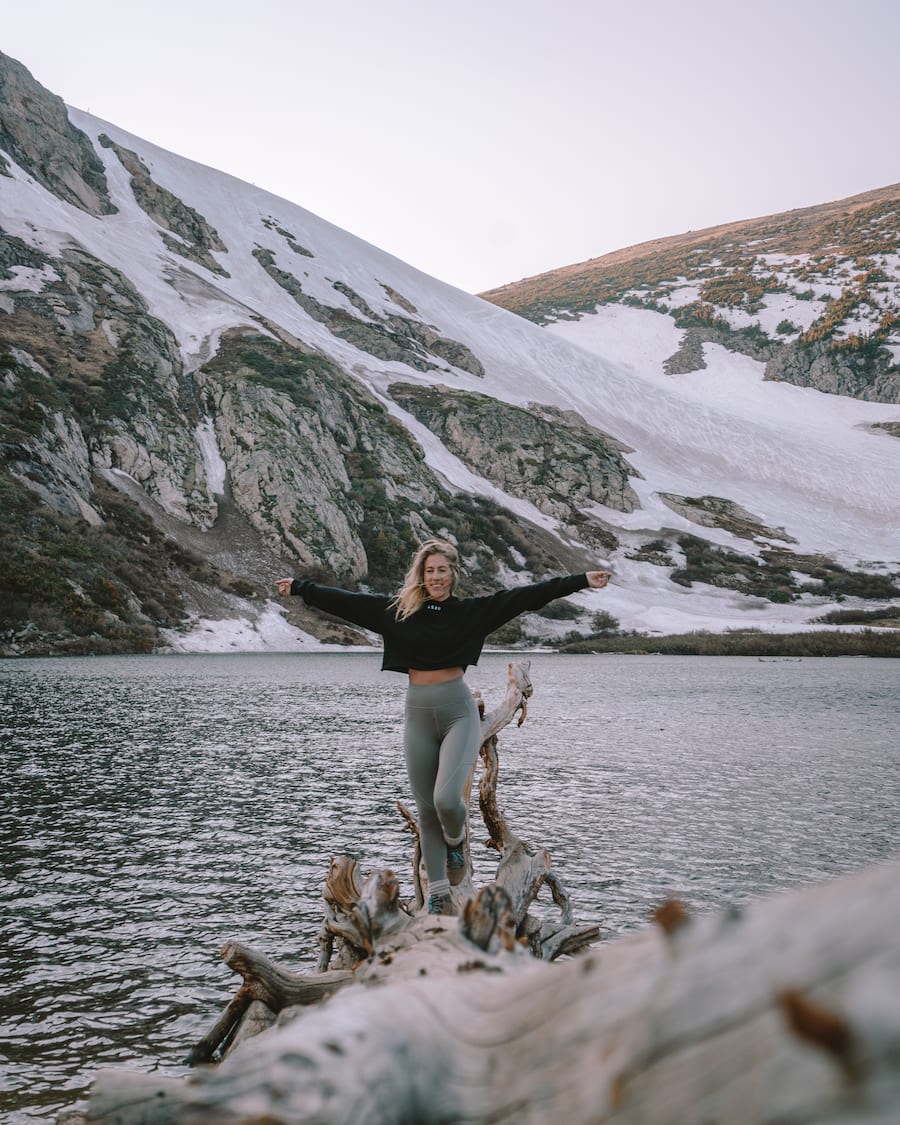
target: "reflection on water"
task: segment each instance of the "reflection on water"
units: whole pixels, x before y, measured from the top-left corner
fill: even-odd
[[[79,1097],[99,1066],[118,1065],[177,1073],[187,1048],[205,1033],[235,989],[236,980],[218,959],[225,940],[245,940],[288,966],[311,969],[315,961],[322,881],[333,853],[358,854],[364,870],[392,865],[410,891],[409,844],[394,804],[399,797],[412,807],[400,752],[403,678],[378,672],[378,656],[188,656],[7,661],[0,664],[2,917],[0,929],[0,1109],[9,1121],[49,1120]],[[520,834],[550,849],[582,920],[598,922],[607,938],[642,924],[661,898],[676,893],[695,910],[712,909],[857,868],[900,853],[899,664],[885,660],[762,661],[743,659],[533,656],[534,696],[526,725],[501,736],[501,805]],[[492,701],[502,693],[507,658],[490,654],[466,678]],[[490,855],[475,855],[478,879],[490,878]]]

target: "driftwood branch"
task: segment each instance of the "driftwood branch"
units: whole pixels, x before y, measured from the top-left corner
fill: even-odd
[[[499,708],[483,721],[483,730],[488,732],[480,750],[483,766],[479,787],[479,801],[483,820],[488,831],[486,846],[501,854],[495,882],[507,891],[512,902],[519,936],[526,938],[535,956],[550,960],[565,953],[571,954],[600,939],[599,928],[592,925],[574,925],[570,899],[561,881],[552,868],[551,856],[547,848],[533,848],[518,837],[499,808],[497,794],[500,772],[496,719],[503,713]],[[527,699],[533,694],[527,665],[510,665],[509,684],[504,702],[507,712],[511,704],[514,712],[521,708],[520,726],[527,714]],[[554,903],[560,908],[561,916],[559,925],[539,924],[529,917],[528,910],[545,884],[550,888]],[[518,707],[514,704],[517,694],[521,701]]]
[[[523,724],[527,716],[527,702],[533,693],[533,688],[530,676],[530,660],[508,664],[508,679],[504,697],[492,711],[482,715],[481,726],[481,744],[496,735],[520,712],[518,727]]]
[[[417,821],[401,801],[397,801],[397,807],[405,822],[407,830],[411,832],[414,838],[414,847],[412,861],[414,892],[412,909],[418,912],[425,904],[425,894],[423,888],[423,861],[420,835]]]
[[[289,1006],[316,1004],[352,980],[352,972],[339,970],[313,974],[299,974],[283,968],[251,947],[235,942],[224,945],[222,952],[223,959],[232,970],[244,978],[244,987],[252,1000],[260,1000],[276,1013]]]
[[[227,943],[222,950],[222,957],[231,969],[243,978],[243,984],[207,1035],[191,1049],[187,1059],[189,1066],[211,1062],[217,1054],[222,1057],[232,1045],[254,1002],[263,1004],[273,1016],[288,1007],[312,1005],[318,1003],[353,980],[352,971],[336,970],[310,974],[299,974],[283,968],[252,948],[239,943]],[[247,1038],[247,1028],[240,1037]],[[259,1021],[258,1009],[253,1016]]]

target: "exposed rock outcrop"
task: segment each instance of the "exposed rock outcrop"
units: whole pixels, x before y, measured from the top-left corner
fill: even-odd
[[[205,527],[215,521],[215,501],[206,481],[193,430],[199,419],[185,378],[178,348],[170,329],[149,314],[146,303],[120,272],[80,250],[67,250],[57,259],[39,258],[19,240],[0,235],[0,255],[11,265],[20,260],[31,268],[40,260],[41,285],[13,291],[14,305],[0,327],[0,347],[6,355],[6,384],[10,396],[3,411],[4,441],[16,443],[6,456],[11,468],[60,512],[91,509],[90,471],[79,451],[87,451],[91,467],[122,471],[135,478],[169,514]],[[29,395],[33,409],[23,414],[18,396]],[[60,441],[69,452],[60,456]]]
[[[93,215],[114,214],[117,210],[111,199],[103,165],[85,134],[71,123],[63,100],[40,85],[23,65],[0,52],[0,148],[9,154],[19,167],[57,197]],[[8,164],[0,156],[0,174],[10,175]]]
[[[834,348],[829,341],[822,340],[806,344],[799,341],[784,346],[767,364],[765,378],[769,380],[780,380],[834,394],[839,394],[874,402],[900,403],[900,366],[891,363],[890,355],[885,348],[867,347],[845,351]]]
[[[427,387],[396,383],[390,386],[391,397],[438,436],[442,443],[479,474],[513,495],[531,501],[538,509],[568,525],[577,525],[580,534],[608,546],[611,534],[598,520],[594,529],[586,520],[583,509],[592,503],[627,512],[637,507],[637,499],[628,478],[639,475],[622,457],[628,448],[585,422],[577,413],[532,403],[527,409],[500,402],[483,395],[455,391],[443,385]]]
[[[722,528],[743,539],[754,540],[762,538],[779,540],[783,542],[795,542],[783,528],[769,528],[757,517],[732,501],[716,496],[686,497],[660,491],[659,497],[673,511],[700,526]]]
[[[304,257],[312,258],[314,255],[311,251],[298,243],[293,233],[281,226],[272,216],[263,218],[263,225],[281,236],[286,242],[289,247],[294,253]]]
[[[307,293],[294,275],[278,267],[275,254],[271,249],[257,246],[253,255],[267,273],[314,319],[326,325],[333,334],[381,360],[404,363],[418,371],[446,370],[448,364],[480,377],[485,373],[478,358],[462,343],[442,336],[433,328],[419,321],[396,315],[380,316],[348,285],[338,282],[333,285],[361,315],[354,315],[342,308],[326,305]]]
[[[472,499],[451,495],[429,466],[419,445],[368,391],[323,355],[247,331],[236,331],[223,338],[217,356],[195,374],[198,393],[214,420],[218,443],[228,468],[230,492],[235,503],[274,550],[281,550],[306,567],[323,567],[344,579],[392,584],[400,575],[417,540],[436,533],[452,534],[461,525],[473,526]],[[507,548],[495,542],[493,550],[484,549],[491,522],[504,518],[481,503],[477,530],[469,530],[468,551],[482,559],[487,574],[517,537],[506,531]],[[546,538],[536,534],[529,554],[531,567],[553,566]]]
[[[742,335],[721,327],[700,326],[689,324],[685,331],[677,351],[667,358],[663,367],[665,374],[675,376],[705,369],[707,365],[703,346],[708,343],[718,344],[729,350],[736,350],[764,363],[776,352],[779,345],[753,335]],[[677,313],[675,317],[676,324],[682,325],[684,319]]]
[[[227,252],[227,246],[203,216],[172,193],[154,181],[149,170],[138,155],[115,142],[105,134],[99,136],[100,144],[112,150],[131,177],[131,189],[139,205],[163,230],[162,238],[168,249],[201,265],[224,278],[230,276],[223,266],[213,258],[211,251]]]

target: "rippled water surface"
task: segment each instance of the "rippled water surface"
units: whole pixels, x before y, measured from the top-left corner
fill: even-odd
[[[135,657],[1,662],[0,949],[0,1111],[9,1122],[53,1121],[58,1110],[79,1101],[97,1068],[112,1065],[179,1073],[186,1050],[210,1028],[238,983],[218,958],[223,942],[239,938],[293,968],[314,967],[322,882],[333,853],[356,853],[364,870],[391,865],[410,891],[409,841],[395,808],[398,797],[412,806],[400,755],[403,678],[379,672],[374,654]],[[660,899],[675,893],[696,910],[708,910],[834,875],[900,854],[900,661],[854,659],[792,660],[536,655],[531,660],[535,691],[526,724],[501,736],[500,803],[519,835],[550,849],[581,920],[598,921],[607,937],[640,925]],[[507,657],[493,654],[466,678],[492,702],[503,693]],[[489,855],[476,855],[477,878],[490,878]]]

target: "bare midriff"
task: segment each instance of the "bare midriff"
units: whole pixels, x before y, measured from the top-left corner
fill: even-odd
[[[447,682],[463,676],[464,671],[460,666],[437,670],[422,670],[408,669],[409,682],[413,684],[434,684]]]

